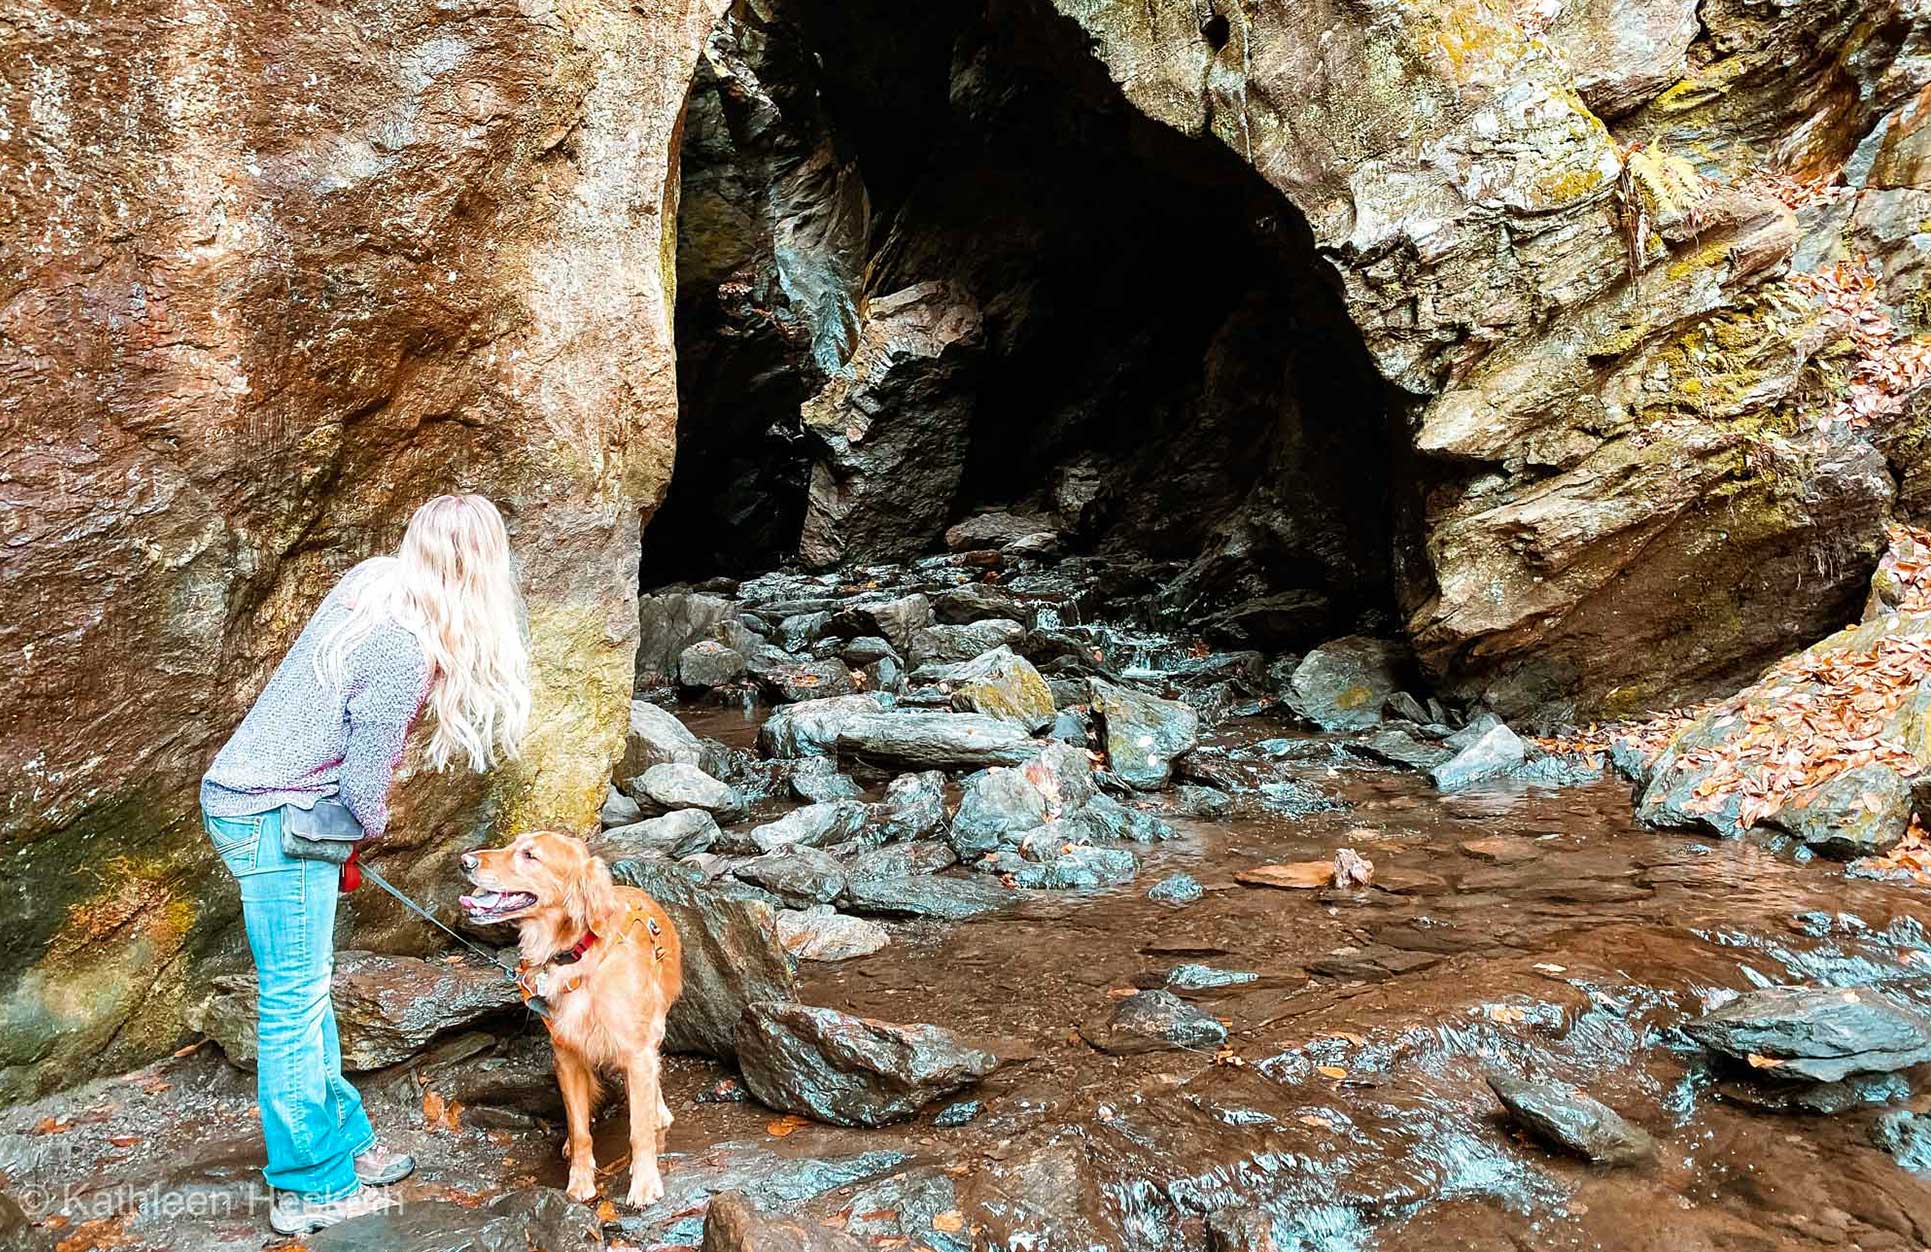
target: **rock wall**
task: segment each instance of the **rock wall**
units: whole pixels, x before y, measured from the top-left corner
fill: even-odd
[[[1805,0],[1795,5],[1667,0],[1507,7],[1483,2],[1255,4],[1057,0],[1134,106],[1184,132],[1217,137],[1304,212],[1381,372],[1420,399],[1413,440],[1426,459],[1425,566],[1408,572],[1407,624],[1432,674],[1456,693],[1485,696],[1504,712],[1585,715],[1627,713],[1738,683],[1768,660],[1849,619],[1877,553],[1898,483],[1865,434],[1819,427],[1842,383],[1830,373],[1851,328],[1800,286],[1779,282],[1801,241],[1830,231],[1814,208],[1797,215],[1771,193],[1847,175],[1856,193],[1836,219],[1875,260],[1894,306],[1923,307],[1912,275],[1922,249],[1884,198],[1898,177],[1921,181],[1916,100],[1930,74],[1923,6],[1901,0]]]
[[[669,307],[678,119],[697,49],[722,0],[632,6],[599,0],[245,4],[219,0],[142,0],[113,7],[34,1],[0,27],[0,414],[5,553],[0,576],[0,837],[10,857],[0,907],[0,1098],[139,1061],[177,1042],[182,986],[240,950],[233,888],[207,849],[194,812],[197,777],[322,593],[355,560],[393,545],[410,510],[432,493],[471,488],[505,508],[527,598],[537,686],[536,723],[524,759],[488,780],[409,778],[385,863],[408,885],[429,888],[477,823],[590,825],[622,733],[635,644],[635,559],[641,520],[662,496],[671,466],[675,408]],[[427,944],[387,900],[357,899],[350,915],[360,943]]]

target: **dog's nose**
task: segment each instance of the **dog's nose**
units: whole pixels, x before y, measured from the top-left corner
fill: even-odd
[[[479,858],[476,853],[464,853],[461,857],[461,863],[465,871],[472,872],[476,869],[479,864]]]

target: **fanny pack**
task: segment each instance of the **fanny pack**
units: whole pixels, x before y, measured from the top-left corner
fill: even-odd
[[[337,798],[323,798],[307,809],[291,804],[282,807],[282,847],[285,855],[295,859],[318,860],[340,865],[347,863],[357,845],[365,836],[365,832],[351,811]]]

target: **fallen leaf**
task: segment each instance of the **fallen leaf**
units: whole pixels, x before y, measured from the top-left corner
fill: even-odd
[[[949,1233],[957,1232],[963,1229],[965,1225],[964,1215],[958,1210],[954,1209],[936,1214],[932,1220],[932,1228],[939,1231]]]
[[[1750,1053],[1745,1057],[1750,1067],[1756,1069],[1774,1069],[1783,1067],[1787,1063],[1783,1060]]]
[[[767,1124],[767,1133],[776,1137],[784,1137],[790,1135],[808,1124],[807,1119],[796,1115],[786,1115]]]
[[[1335,1129],[1333,1123],[1324,1118],[1313,1115],[1302,1115],[1297,1119],[1301,1124],[1328,1130]]]
[[[1348,1072],[1345,1068],[1337,1066],[1322,1066],[1317,1068],[1317,1072],[1329,1078],[1339,1080],[1348,1077]]]

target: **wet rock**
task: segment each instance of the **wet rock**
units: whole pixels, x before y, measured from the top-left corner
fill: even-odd
[[[936,619],[939,623],[949,625],[965,625],[995,619],[1015,621],[1030,626],[1034,615],[1026,603],[1009,592],[983,583],[971,583],[938,593],[932,601]]]
[[[1220,820],[1231,816],[1234,806],[1233,799],[1226,792],[1197,784],[1183,784],[1176,790],[1174,811],[1185,817],[1203,820]]]
[[[1121,1000],[1103,1017],[1081,1027],[1081,1034],[1091,1046],[1113,1055],[1126,1055],[1170,1049],[1215,1050],[1226,1042],[1227,1030],[1219,1021],[1166,990],[1142,990]]]
[[[1771,1078],[1834,1082],[1853,1074],[1894,1072],[1931,1060],[1931,1021],[1871,988],[1773,988],[1748,991],[1715,1011],[1686,1023],[1683,1030],[1698,1043],[1735,1061],[1748,1063],[1751,1056],[1768,1059]]]
[[[848,878],[844,903],[855,912],[880,915],[925,916],[957,921],[997,909],[1013,901],[1013,894],[995,880],[983,876],[963,877],[920,874],[897,877]]]
[[[344,1222],[305,1237],[302,1245],[314,1252],[495,1252],[524,1252],[535,1247],[550,1252],[590,1252],[603,1246],[603,1237],[594,1213],[555,1188],[541,1187],[508,1193],[478,1208],[443,1200],[415,1200]]]
[[[923,839],[895,843],[861,852],[852,858],[847,866],[847,878],[898,878],[934,873],[958,863],[957,853],[950,844],[939,840]]]
[[[953,847],[966,858],[989,851],[1013,836],[1042,825],[1047,819],[1047,799],[1019,768],[993,767],[974,774],[965,781],[961,800],[947,832]]]
[[[833,619],[832,628],[835,632],[853,635],[869,634],[882,638],[895,649],[895,659],[908,653],[915,634],[933,623],[933,606],[925,595],[916,593],[893,598],[853,602]]]
[[[794,843],[741,863],[732,870],[735,877],[768,891],[794,910],[831,902],[844,891],[846,878],[844,869],[836,858],[815,847]]]
[[[1138,869],[1137,857],[1127,849],[1065,843],[1055,830],[1061,823],[1051,823],[1039,829],[1043,842],[1029,850],[1024,863],[1010,870],[1014,885],[1022,888],[1050,890],[1091,890],[1132,879]]]
[[[1427,725],[1435,720],[1425,705],[1408,691],[1397,691],[1384,701],[1382,712],[1385,718],[1410,722],[1419,725]]]
[[[1083,748],[1090,740],[1090,728],[1086,718],[1076,711],[1061,706],[1046,734],[1052,739]],[[1056,680],[1048,685],[1056,702],[1061,705],[1086,698],[1086,689],[1083,681],[1077,682]]]
[[[795,654],[802,653],[824,635],[832,616],[825,609],[790,614],[782,618],[778,624],[775,641],[784,652]]]
[[[1441,962],[1440,954],[1396,949],[1378,944],[1372,944],[1355,951],[1322,957],[1309,962],[1307,967],[1310,973],[1344,981],[1379,982],[1426,969]]]
[[[1110,769],[1132,786],[1145,791],[1164,787],[1171,779],[1175,761],[1198,746],[1199,716],[1187,705],[1096,679],[1088,681],[1094,708],[1099,718]]]
[[[848,695],[854,692],[855,684],[850,670],[842,660],[829,658],[763,667],[754,670],[760,688],[774,703],[785,704]]]
[[[1592,112],[1605,119],[1615,118],[1654,98],[1686,75],[1688,50],[1699,29],[1695,0],[1578,0],[1555,9],[1542,37],[1565,54],[1576,71],[1575,89]]]
[[[442,1032],[521,1004],[515,988],[502,971],[468,959],[455,963],[348,950],[336,954],[331,993],[339,1026],[343,1067],[351,1072],[378,1069],[407,1060]],[[257,1054],[255,1007],[257,980],[253,974],[216,975],[212,994],[188,1011],[189,1026],[215,1040],[233,1063],[252,1068]]]
[[[787,1000],[795,996],[796,966],[778,937],[774,910],[764,903],[736,897],[719,887],[703,884],[688,870],[665,861],[624,861],[611,866],[617,881],[642,888],[665,909],[677,931],[683,948],[683,992],[669,1014],[664,1046],[673,1051],[698,1052],[726,1059],[734,1055],[736,1025],[749,1002]]]
[[[754,1140],[727,1141],[708,1148],[703,1154],[675,1161],[664,1172],[666,1192],[662,1202],[642,1212],[622,1213],[605,1228],[613,1242],[639,1244],[647,1248],[696,1246],[702,1240],[705,1209],[714,1195],[741,1190],[763,1211],[789,1211],[829,1192],[886,1174],[904,1164],[905,1152],[876,1146],[854,1152],[824,1148],[808,1156],[766,1135]]]
[[[1475,743],[1491,730],[1504,724],[1503,720],[1492,711],[1482,710],[1473,715],[1465,724],[1442,741],[1444,746],[1456,753]]]
[[[1177,966],[1168,973],[1164,984],[1169,988],[1179,991],[1194,991],[1220,988],[1251,983],[1258,980],[1259,975],[1250,971],[1228,970],[1200,964],[1189,963]]]
[[[623,754],[614,776],[620,780],[636,777],[657,764],[697,765],[702,753],[698,739],[671,713],[647,701],[632,700]]]
[[[768,853],[789,846],[823,847],[849,839],[863,829],[870,816],[869,806],[856,800],[839,800],[810,804],[794,810],[773,821],[756,826],[741,835],[733,833],[725,837],[732,848]]]
[[[898,775],[887,787],[883,798],[874,809],[874,820],[881,837],[887,841],[918,840],[940,830],[946,822],[945,775],[937,770]]]
[[[1860,1109],[1898,1104],[1912,1098],[1910,1082],[1902,1074],[1856,1074],[1837,1082],[1778,1081],[1772,1071],[1751,1069],[1749,1079],[1725,1078],[1719,1081],[1714,1091],[1726,1102],[1761,1111],[1835,1116]]]
[[[934,1025],[897,1025],[853,1016],[835,1010],[788,1003],[759,1003],[749,1006],[737,1028],[738,1060],[748,1090],[767,1106],[840,1126],[878,1126],[908,1117],[933,1100],[960,1089],[991,1073],[999,1064],[994,1054],[969,1046],[952,1033]]]
[[[1365,636],[1348,636],[1322,645],[1309,652],[1295,669],[1283,696],[1291,711],[1324,731],[1363,730],[1380,722],[1384,702],[1403,689],[1402,674],[1410,662],[1407,652],[1400,644]]]
[[[1656,1150],[1653,1138],[1608,1107],[1568,1085],[1553,1081],[1533,1081],[1499,1071],[1491,1071],[1485,1075],[1488,1085],[1516,1122],[1547,1143],[1598,1164],[1631,1165],[1650,1158]]]
[[[1522,765],[1526,757],[1526,744],[1505,725],[1498,724],[1458,751],[1454,757],[1432,768],[1429,777],[1440,791],[1457,791],[1484,781],[1505,777]]]
[[[1870,764],[1848,771],[1792,795],[1769,823],[1795,836],[1820,854],[1846,860],[1883,853],[1896,846],[1908,830],[1914,805],[1910,787],[1896,771],[1880,764]]]
[[[555,1075],[554,1053],[547,1036],[539,1030],[499,1038],[485,1034],[443,1059],[444,1046],[439,1045],[403,1071],[405,1087],[402,1098],[413,1104],[422,1094],[417,1082],[474,1113],[491,1108],[528,1121],[561,1119],[564,1110]]]
[[[922,666],[931,664],[948,665],[966,662],[1001,647],[1011,647],[1025,637],[1026,629],[1020,622],[1008,619],[987,619],[959,625],[936,625],[919,630],[912,636],[907,657],[915,672]]]
[[[1272,1219],[1258,1212],[1221,1210],[1207,1217],[1208,1252],[1280,1252],[1282,1246],[1274,1239]]]
[[[53,1234],[37,1228],[16,1199],[4,1192],[0,1192],[0,1247],[13,1252],[56,1252],[56,1242]]]
[[[863,666],[864,685],[876,691],[898,693],[904,689],[905,675],[902,664],[896,658],[886,657]]]
[[[612,784],[607,788],[606,797],[599,811],[599,824],[607,828],[624,826],[641,820],[644,815],[640,806]]]
[[[866,763],[888,768],[937,769],[1022,764],[1036,754],[1039,748],[1022,727],[1009,722],[976,714],[915,711],[869,714],[843,723],[836,738],[840,753],[849,753]]]
[[[885,659],[902,662],[903,656],[902,650],[881,637],[873,636],[860,636],[845,643],[839,654],[851,667],[860,668]]]
[[[1271,811],[1297,818],[1304,818],[1321,812],[1342,811],[1350,807],[1347,801],[1329,794],[1314,784],[1298,779],[1281,779],[1264,783],[1257,789],[1262,805]]]
[[[797,1218],[762,1215],[742,1192],[725,1192],[712,1197],[706,1213],[701,1252],[866,1252],[868,1245],[839,1230]]]
[[[623,785],[625,789],[647,812],[660,813],[689,809],[698,809],[727,819],[741,812],[744,806],[742,800],[732,788],[707,774],[694,765],[664,763],[652,766]]]
[[[1095,782],[1089,757],[1082,748],[1058,742],[1047,742],[1038,754],[1021,769],[1025,777],[1045,798],[1049,816],[1065,815],[1081,811],[1095,796]]]
[[[1931,1117],[1907,1110],[1897,1110],[1881,1115],[1871,1127],[1871,1137],[1873,1144],[1891,1155],[1902,1168],[1917,1174],[1931,1174]]]
[[[640,631],[636,668],[640,677],[656,674],[667,680],[676,677],[680,655],[691,645],[712,636],[714,631],[733,616],[734,605],[723,597],[680,590],[668,590],[640,596],[638,602]],[[630,772],[640,772],[649,761]]]
[[[680,810],[658,817],[607,830],[593,844],[595,852],[609,860],[621,860],[656,855],[677,859],[706,852],[719,840],[721,833],[716,820],[706,810],[693,808]]]
[[[1161,903],[1177,905],[1186,905],[1196,902],[1203,897],[1204,891],[1200,883],[1191,874],[1175,873],[1157,883],[1147,891],[1147,897]]]
[[[760,729],[760,745],[768,755],[779,758],[795,758],[836,755],[838,733],[853,720],[885,711],[892,707],[892,698],[879,692],[808,700],[786,705],[775,710]]]
[[[807,803],[819,803],[836,800],[859,798],[864,790],[850,777],[838,771],[834,761],[823,756],[800,759],[789,772],[787,780],[790,791],[798,799]]]
[[[976,1118],[986,1110],[985,1102],[981,1100],[961,1100],[954,1104],[949,1104],[932,1115],[932,1125],[949,1130],[956,1126],[962,1126]]]
[[[1371,758],[1410,769],[1427,771],[1443,765],[1457,754],[1440,743],[1429,742],[1410,730],[1385,725],[1351,746]]]
[[[1013,510],[997,509],[978,513],[954,525],[945,531],[945,542],[948,549],[955,552],[1004,548],[1035,535],[1058,530],[1055,519],[1046,514]]]
[[[1095,793],[1079,811],[1079,816],[1104,837],[1140,843],[1160,842],[1176,838],[1177,833],[1172,826],[1151,814],[1101,793]]]
[[[836,912],[830,905],[825,904],[802,910],[790,909],[779,911],[776,919],[779,936],[786,949],[797,959],[829,962],[847,960],[874,952],[890,943],[890,937],[883,927],[868,920]]]
[[[677,664],[677,678],[679,685],[687,689],[706,690],[724,686],[737,680],[745,674],[747,664],[743,655],[721,642],[705,640],[691,645],[680,654]]]
[[[1039,672],[1027,661],[1003,646],[953,668],[946,680],[952,689],[953,708],[1012,721],[1033,732],[1050,725],[1056,711],[1052,692]]]

